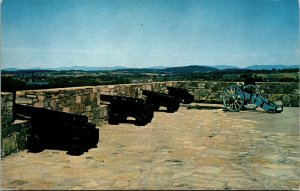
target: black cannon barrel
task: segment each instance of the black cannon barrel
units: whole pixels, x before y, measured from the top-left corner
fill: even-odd
[[[167,88],[169,91],[180,92],[188,93],[188,91],[186,89],[174,87],[168,86]]]
[[[88,124],[88,117],[83,115],[72,114],[53,110],[46,109],[44,108],[40,108],[29,106],[18,104],[14,104],[14,115],[21,115],[36,119],[38,119],[48,121],[52,121],[56,123],[60,123],[60,122],[73,124],[76,125],[84,125]]]
[[[168,94],[176,97],[180,99],[183,103],[187,103],[188,104],[193,102],[194,100],[194,96],[190,94],[187,90],[182,88],[172,87],[168,86],[170,87],[167,87],[168,90]]]
[[[152,104],[154,108],[154,110],[158,110],[160,106],[164,106],[167,107],[167,111],[172,113],[178,110],[178,109],[180,105],[180,99],[174,96],[162,93],[150,91],[148,90],[143,90],[142,94],[147,96],[146,101],[148,104]]]
[[[100,99],[104,101],[110,102],[110,103],[108,107],[108,123],[111,124],[118,124],[121,122],[126,121],[127,117],[132,117],[136,119],[135,122],[136,125],[143,126],[150,122],[151,122],[152,119],[154,115],[154,111],[152,105],[147,104],[145,100],[142,99],[123,96],[119,96],[111,95],[100,94]]]
[[[118,96],[110,95],[100,94],[100,98],[101,100],[113,103],[126,103],[139,104],[143,104],[146,102],[142,99],[129,97],[123,96]]]
[[[147,96],[162,97],[170,99],[177,99],[177,98],[171,95],[170,95],[163,93],[146,90],[143,90],[142,94]]]

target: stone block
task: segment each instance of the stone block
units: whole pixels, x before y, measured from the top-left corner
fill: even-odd
[[[91,111],[91,106],[86,106],[86,110],[87,112]]]
[[[166,82],[166,86],[175,86],[176,84],[176,82],[173,82],[169,81],[171,82]]]
[[[52,99],[52,101],[51,99],[49,104],[50,108],[55,109],[57,108],[57,104],[56,100]]]
[[[8,101],[7,103],[6,101],[6,106],[8,110],[12,110],[13,105],[13,101]]]
[[[12,133],[11,135],[5,138],[3,138],[1,145],[2,148],[1,149],[2,151],[1,156],[6,156],[17,151],[17,134],[19,133]]]
[[[148,84],[144,86],[144,90],[147,90],[152,91],[152,86]]]
[[[38,95],[37,98],[38,101],[43,102],[44,100],[44,95]]]
[[[98,92],[98,88],[97,87],[93,87],[95,88],[92,88],[92,93],[97,93]]]
[[[109,92],[110,90],[111,89],[106,86],[102,86],[104,87],[99,87],[99,91],[100,93]]]
[[[99,117],[102,118],[108,117],[107,116],[107,108],[109,108],[105,105],[101,105],[99,109],[100,113]]]
[[[95,93],[91,93],[89,96],[90,100],[95,100],[93,99],[97,96],[96,95]]]
[[[35,95],[26,94],[25,98],[26,97],[27,98],[36,99],[38,97]]]
[[[52,96],[52,99],[57,99],[61,96],[60,95],[56,93],[57,94],[52,94],[51,98]]]
[[[101,98],[97,99],[97,106],[100,106],[101,104],[101,100],[99,99]]]
[[[20,104],[31,105],[33,104],[33,100],[28,98],[21,97],[17,97],[16,99],[16,103]]]
[[[292,106],[291,105],[291,102],[290,104],[291,99],[290,99],[289,95],[283,95],[283,101],[282,99],[283,105],[283,106],[288,107]]]
[[[25,91],[16,91],[16,96],[18,97],[19,96],[20,97],[25,96]]]
[[[1,134],[1,149],[2,151],[1,156],[3,157],[11,154],[20,150],[22,150],[26,149],[26,142],[27,136],[30,126],[30,122],[25,120],[16,120],[11,124],[2,129]]]
[[[70,113],[79,114],[84,113],[84,109],[83,105],[79,104],[74,104],[70,106]]]
[[[62,113],[63,112],[70,113],[70,107],[63,107]]]
[[[38,107],[43,108],[44,106],[44,102],[37,102],[33,104],[34,107]]]

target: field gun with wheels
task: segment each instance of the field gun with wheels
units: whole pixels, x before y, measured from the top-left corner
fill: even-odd
[[[225,108],[229,110],[230,111],[238,111],[242,109],[255,109],[258,107],[260,107],[269,113],[281,113],[283,110],[283,106],[276,105],[275,103],[271,102],[266,99],[262,97],[260,91],[258,87],[254,85],[249,85],[238,87],[240,86],[233,85],[229,85],[224,89],[222,97]]]
[[[147,96],[146,101],[148,104],[152,104],[154,106],[154,110],[159,110],[160,105],[161,106],[163,106],[167,107],[167,112],[173,113],[177,111],[179,109],[180,103],[180,99],[177,99],[179,98],[167,94],[151,91],[147,90],[143,90],[142,94]]]
[[[126,121],[127,117],[132,117],[136,119],[135,124],[139,126],[143,126],[150,122],[151,122],[152,118],[153,118],[154,114],[153,106],[146,103],[145,100],[141,99],[123,96],[117,96],[100,94],[100,99],[107,102],[111,102],[108,106],[108,120],[109,124],[118,124],[122,122]]]
[[[176,97],[183,103],[184,103],[188,104],[193,102],[194,100],[194,96],[189,93],[186,89],[173,87],[168,86],[167,88],[168,90],[168,94],[172,96]]]
[[[23,105],[18,104],[14,104],[13,109],[15,118],[29,119],[31,126],[29,136],[28,134],[26,145],[29,152],[39,152],[45,149],[52,149],[67,150],[69,155],[80,155],[87,151],[91,148],[96,148],[99,140],[99,129],[97,129],[95,124],[89,123],[87,116],[67,113],[63,112]]]

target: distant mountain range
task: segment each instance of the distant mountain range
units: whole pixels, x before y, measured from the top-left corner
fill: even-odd
[[[283,65],[254,65],[250,66],[244,68],[246,69],[257,70],[265,70],[280,69],[296,68],[299,68],[299,65],[293,65],[289,66]]]
[[[175,67],[171,67],[163,69],[161,69],[162,72],[171,73],[200,73],[213,71],[217,71],[218,69],[212,67],[206,66],[191,65],[189,66]]]
[[[246,67],[240,67],[228,65],[219,65],[215,66],[211,66],[211,67],[216,68],[220,70],[233,69],[241,69],[258,70],[264,70],[281,69],[290,69],[299,68],[299,65],[289,65],[291,66],[283,65],[254,65]]]
[[[232,69],[242,69],[240,67],[228,65],[219,65],[215,66],[210,66],[219,70]]]
[[[125,69],[126,67],[119,66],[109,67],[96,67],[80,66],[74,66],[70,67],[66,67],[54,68],[51,70],[74,70],[89,71],[97,71],[106,70],[108,71],[120,69]]]
[[[175,73],[180,73],[201,72],[205,72],[221,70],[232,69],[239,69],[260,70],[285,69],[291,68],[292,69],[299,68],[299,65],[292,65],[288,66],[284,65],[254,65],[246,67],[241,68],[241,67],[227,65],[207,66],[193,65],[188,66],[172,67],[156,66],[145,68],[129,68],[120,66],[108,67],[100,67],[78,66],[67,67],[47,68],[39,68],[39,67],[27,69],[9,68],[0,69],[3,71],[8,71],[29,70],[54,70],[58,71],[67,70],[93,71],[118,71],[139,72],[154,72]]]
[[[71,70],[91,71],[108,71],[121,69],[125,69],[126,67],[119,66],[109,67],[98,67],[80,66],[73,66],[71,67],[65,67],[47,68],[41,68],[39,67],[26,69],[10,68],[1,69],[1,70],[8,71],[28,70],[52,70],[56,71]]]

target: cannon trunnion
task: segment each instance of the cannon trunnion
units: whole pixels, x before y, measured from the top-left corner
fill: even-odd
[[[233,85],[229,85],[224,89],[222,97],[225,108],[229,110],[230,111],[238,111],[242,109],[255,109],[258,107],[260,107],[266,111],[270,113],[281,113],[283,110],[283,106],[276,105],[275,103],[271,102],[266,99],[262,97],[260,91],[257,86],[253,85],[249,85],[238,87],[240,86]]]
[[[179,98],[167,94],[156,92],[145,90],[143,90],[142,94],[147,96],[146,101],[147,103],[152,105],[154,106],[154,110],[158,110],[160,106],[164,106],[167,107],[167,111],[171,113],[175,112],[179,109],[180,103],[180,99],[177,99]]]
[[[111,102],[108,106],[108,123],[111,124],[118,124],[122,122],[126,121],[127,117],[132,117],[136,119],[135,121],[135,125],[142,126],[146,125],[147,123],[151,122],[152,119],[154,115],[154,111],[153,106],[146,103],[145,100],[136,98],[121,96],[117,96],[100,94],[100,99],[107,102]]]
[[[185,89],[173,87],[168,86],[170,87],[167,87],[168,91],[168,94],[172,96],[176,97],[183,103],[184,103],[188,104],[193,102],[194,100],[194,96],[192,95]]]
[[[95,124],[89,123],[87,116],[73,114],[57,111],[41,108],[39,108],[17,104],[14,104],[14,114],[16,118],[20,118],[20,117],[29,119],[31,126],[29,135],[28,135],[26,144],[29,151],[32,152],[39,152],[45,149],[52,149],[67,150],[69,155],[80,155],[87,151],[91,148],[96,148],[99,140],[99,129],[97,129]]]

